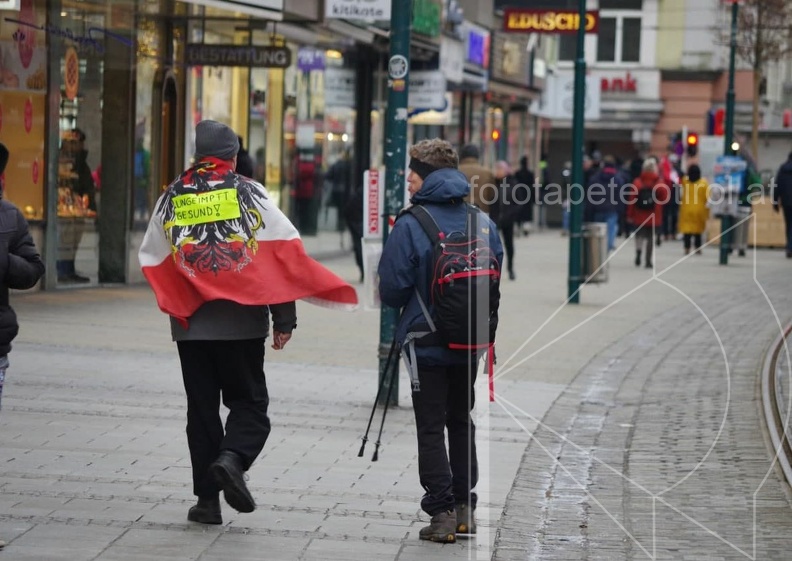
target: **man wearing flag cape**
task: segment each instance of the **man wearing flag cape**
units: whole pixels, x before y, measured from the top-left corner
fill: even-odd
[[[287,344],[296,325],[296,300],[303,299],[322,305],[352,309],[357,303],[356,290],[307,255],[296,229],[270,198],[264,186],[234,172],[240,142],[234,130],[218,122],[205,120],[196,125],[195,164],[168,186],[156,205],[139,253],[142,269],[156,296],[159,308],[170,316],[173,341],[177,343],[188,404],[187,435],[193,474],[193,491],[199,500],[188,512],[188,520],[208,524],[222,524],[219,493],[222,489],[227,504],[241,512],[253,512],[256,504],[245,483],[244,474],[259,455],[271,430],[267,412],[269,400],[263,366],[270,313],[273,321],[273,349],[280,350]],[[221,399],[230,411],[224,428],[218,411]]]

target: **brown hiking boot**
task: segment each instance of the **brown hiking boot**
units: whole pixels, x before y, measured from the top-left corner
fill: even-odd
[[[456,533],[462,537],[470,537],[476,535],[475,509],[465,504],[456,504],[456,510],[457,520]]]
[[[445,543],[454,543],[456,539],[457,516],[455,510],[450,510],[436,515],[432,517],[430,525],[425,527],[420,530],[419,535],[420,539],[436,542]]]

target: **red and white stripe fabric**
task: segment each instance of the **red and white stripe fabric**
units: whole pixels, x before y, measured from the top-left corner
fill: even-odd
[[[358,301],[355,289],[342,279],[307,255],[297,230],[270,198],[265,188],[256,182],[233,173],[226,162],[209,159],[188,170],[169,186],[157,202],[139,253],[142,270],[154,292],[160,309],[186,325],[190,316],[205,302],[220,299],[229,300],[246,305],[268,305],[303,299],[317,305],[353,309]],[[230,193],[230,200],[238,199],[239,210],[235,212],[225,203],[223,211],[225,218],[199,217],[200,211],[188,215],[179,206],[185,199],[197,201],[192,208],[221,206],[205,204],[214,193]]]

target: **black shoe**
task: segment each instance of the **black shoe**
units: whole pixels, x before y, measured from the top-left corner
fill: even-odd
[[[508,271],[509,280],[513,280],[512,281],[516,279],[516,277],[515,273],[511,270]]]
[[[645,264],[645,268],[652,268],[653,266],[652,262],[648,262]]]
[[[746,251],[744,249],[740,249],[738,252],[738,256],[741,257],[745,257],[746,255]]]
[[[640,250],[636,252],[635,265],[635,266],[639,267],[641,263],[641,252]]]
[[[217,525],[222,524],[222,520],[220,504],[218,497],[210,498],[199,498],[197,504],[193,506],[189,509],[187,517],[189,521],[205,524],[210,524]]]
[[[662,239],[659,235],[656,239],[656,246],[659,247],[662,245]]]
[[[247,487],[244,478],[244,472],[241,459],[235,452],[224,450],[210,466],[209,471],[223,491],[225,501],[233,508],[240,512],[247,513],[253,512],[256,507],[254,500]]]
[[[81,284],[90,282],[90,278],[79,275],[75,273],[70,273],[72,274],[60,275],[58,277],[58,282],[64,284],[72,284],[76,283]]]

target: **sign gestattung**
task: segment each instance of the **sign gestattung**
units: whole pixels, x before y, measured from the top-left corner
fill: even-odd
[[[187,64],[193,66],[233,66],[279,68],[288,68],[291,63],[291,52],[288,47],[280,46],[255,46],[216,44],[205,44],[191,43],[186,46],[185,56]]]

